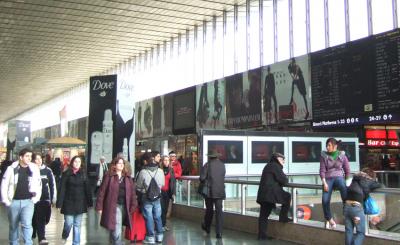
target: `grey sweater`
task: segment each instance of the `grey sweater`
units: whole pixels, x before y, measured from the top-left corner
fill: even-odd
[[[140,192],[145,194],[147,190],[153,175],[160,189],[164,185],[165,181],[163,170],[159,168],[156,164],[148,164],[150,165],[145,165],[141,171],[139,173],[136,182],[136,189]]]

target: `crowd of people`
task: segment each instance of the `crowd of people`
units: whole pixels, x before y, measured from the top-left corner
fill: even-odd
[[[59,171],[43,164],[41,155],[34,153],[28,149],[24,149],[19,152],[19,159],[10,164],[2,171],[1,194],[2,201],[7,207],[9,223],[9,240],[12,245],[19,244],[19,227],[21,227],[24,244],[33,244],[33,238],[38,238],[39,244],[48,244],[45,233],[51,214],[51,207],[55,206],[64,216],[64,223],[61,237],[65,242],[73,229],[72,245],[80,244],[82,216],[94,205],[100,217],[100,225],[109,231],[110,244],[124,244],[123,226],[129,230],[138,229],[134,224],[135,213],[139,210],[145,222],[143,243],[150,244],[161,243],[168,228],[167,223],[168,204],[175,199],[176,181],[182,174],[182,168],[174,151],[162,157],[159,152],[146,152],[141,157],[142,164],[136,174],[132,174],[130,165],[123,157],[118,155],[109,164],[105,163],[104,158],[100,158],[99,175],[95,192],[97,196],[94,203],[93,193],[83,163],[81,156],[74,156],[67,167]],[[365,218],[363,204],[372,190],[379,187],[374,171],[367,168],[354,175],[351,182],[345,180],[350,178],[349,162],[344,152],[338,150],[339,141],[330,137],[326,142],[326,151],[321,152],[320,163],[320,174],[322,185],[322,206],[327,230],[337,227],[330,210],[331,195],[334,190],[339,190],[343,203],[345,230],[345,244],[362,244],[365,234]],[[261,206],[258,222],[258,240],[272,239],[267,234],[268,219],[276,204],[281,204],[279,222],[287,223],[293,221],[288,216],[291,200],[291,194],[283,189],[288,183],[288,179],[283,170],[286,156],[275,152],[263,170],[257,195],[257,203]],[[200,169],[200,179],[199,193],[203,196],[206,207],[201,227],[209,235],[215,208],[215,231],[217,240],[222,238],[223,224],[223,201],[226,197],[224,181],[226,172],[225,165],[219,158],[219,153],[213,150],[207,153],[208,160]]]

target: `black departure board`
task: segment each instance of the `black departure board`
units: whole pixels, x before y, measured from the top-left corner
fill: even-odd
[[[400,108],[400,71],[399,67],[400,43],[400,34],[399,30],[393,31],[347,43],[311,54],[312,103],[313,107],[313,127],[368,123],[369,122],[378,122],[370,118],[381,118],[381,121],[393,121],[396,117],[383,116],[383,115],[398,112]],[[325,120],[329,125],[324,124]]]

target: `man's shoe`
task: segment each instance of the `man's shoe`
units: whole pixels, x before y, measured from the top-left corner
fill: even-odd
[[[294,222],[292,221],[294,220],[290,218],[287,218],[283,219],[279,219],[279,222],[286,223]]]
[[[275,238],[268,236],[260,236],[259,235],[258,240],[272,240]]]
[[[46,245],[50,243],[45,239],[44,239],[40,241],[39,244],[40,245]]]
[[[206,227],[204,223],[202,223],[201,226],[202,230],[206,232],[208,235],[210,233],[210,229]]]
[[[222,238],[222,234],[221,233],[217,233],[216,236],[217,239],[221,239]]]
[[[153,237],[146,237],[144,241],[143,239],[143,244],[155,244],[156,242],[155,243],[155,238]]]

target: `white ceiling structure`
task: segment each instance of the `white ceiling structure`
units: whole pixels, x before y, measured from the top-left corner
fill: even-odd
[[[97,75],[155,47],[165,41],[169,41],[180,33],[184,34],[187,29],[192,29],[195,24],[201,25],[204,20],[211,20],[213,15],[221,16],[223,10],[229,11],[233,9],[233,4],[243,5],[245,1],[233,0],[0,0],[0,123],[8,120],[27,110],[36,106],[83,82],[88,80],[90,76]]]

